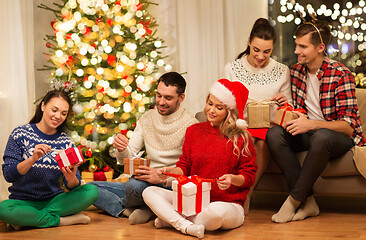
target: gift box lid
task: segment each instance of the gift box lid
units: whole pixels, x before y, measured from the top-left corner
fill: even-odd
[[[183,185],[182,186],[182,194],[185,195],[192,195],[197,193],[197,185],[192,182],[189,182]],[[208,191],[211,189],[211,183],[209,182],[202,182],[202,190],[203,192]],[[178,191],[178,182],[177,180],[173,180],[172,183],[172,187],[173,191]]]
[[[75,147],[71,147],[59,152],[59,154],[57,154],[55,158],[58,163],[61,167],[72,165],[74,165],[78,166],[85,162],[85,161],[82,154],[80,149]],[[68,158],[63,160],[67,161],[64,163],[62,158],[61,156]]]

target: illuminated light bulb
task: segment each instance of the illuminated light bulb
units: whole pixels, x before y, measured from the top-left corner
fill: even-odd
[[[154,46],[158,48],[161,47],[162,44],[161,41],[155,41],[154,45],[156,45]]]
[[[92,83],[89,81],[85,81],[84,84],[85,88],[89,89],[90,88],[92,87]]]
[[[82,69],[78,69],[76,72],[76,75],[80,77],[84,75],[84,71]]]
[[[129,102],[125,102],[123,105],[123,108],[124,112],[128,113],[129,112],[131,111],[131,106]]]
[[[63,70],[59,68],[59,69],[56,70],[56,75],[58,76],[62,76],[63,74]]]
[[[157,61],[157,65],[159,66],[163,66],[164,64],[164,60],[161,59]]]
[[[110,46],[106,46],[104,50],[106,53],[111,53],[112,51],[112,47]]]
[[[61,50],[57,50],[55,53],[56,56],[58,57],[62,57],[63,55],[63,51]]]
[[[124,71],[124,67],[122,65],[118,65],[116,68],[117,71],[119,72],[123,72]]]
[[[141,70],[146,66],[142,63],[140,61],[137,65],[137,67],[140,71]]]
[[[172,66],[169,64],[165,66],[165,71],[170,72],[172,70]]]
[[[89,62],[88,59],[85,58],[81,60],[81,64],[84,66],[87,66]]]
[[[132,91],[132,87],[130,86],[126,86],[124,90],[126,91],[124,92],[130,93]]]
[[[102,75],[104,73],[104,69],[100,67],[101,68],[97,68],[97,74]]]
[[[95,65],[99,62],[98,61],[96,58],[92,58],[91,60],[91,64],[94,65]]]
[[[156,51],[152,51],[150,54],[150,55],[152,58],[156,58],[158,54],[157,53]]]

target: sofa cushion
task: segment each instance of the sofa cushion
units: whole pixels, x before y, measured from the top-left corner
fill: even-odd
[[[351,176],[360,175],[354,163],[353,158],[353,152],[350,150],[345,154],[338,158],[330,160],[325,169],[322,173],[321,176],[326,177],[349,176]],[[266,170],[266,173],[281,173],[280,169],[279,168],[273,159],[271,159]],[[307,151],[305,151],[297,154],[299,160],[301,165],[303,165],[302,164],[307,153]]]

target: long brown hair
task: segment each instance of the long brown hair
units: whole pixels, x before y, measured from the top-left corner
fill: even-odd
[[[69,116],[71,105],[71,100],[69,96],[65,91],[59,90],[53,90],[49,92],[42,98],[42,99],[36,109],[34,115],[29,122],[30,123],[39,123],[41,120],[43,116],[43,112],[41,108],[43,102],[46,105],[52,98],[56,97],[60,97],[64,99],[69,105],[69,109],[68,114]],[[65,132],[67,129],[67,123],[66,118],[63,123],[59,126],[58,125],[57,130],[61,132]]]
[[[272,40],[274,46],[277,38],[277,36],[273,27],[267,19],[263,18],[258,18],[255,22],[250,33],[249,39],[249,43],[251,43],[255,37],[265,40]],[[250,53],[250,46],[248,45],[245,51],[241,53],[240,53],[236,59],[240,59],[243,55],[249,55]]]

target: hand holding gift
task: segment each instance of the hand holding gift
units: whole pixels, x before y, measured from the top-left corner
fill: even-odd
[[[282,106],[278,107],[278,110],[276,114],[276,118],[275,123],[285,128],[286,128],[286,124],[287,122],[298,118],[300,116],[295,112],[303,113],[304,116],[307,116],[305,115],[306,111],[303,109],[293,109],[293,107],[287,103]]]
[[[309,120],[306,115],[300,112],[296,111],[294,113],[298,116],[295,120],[291,120],[287,122],[284,128],[286,129],[286,131],[293,135],[301,134],[313,129],[314,125],[312,122],[312,120]]]

